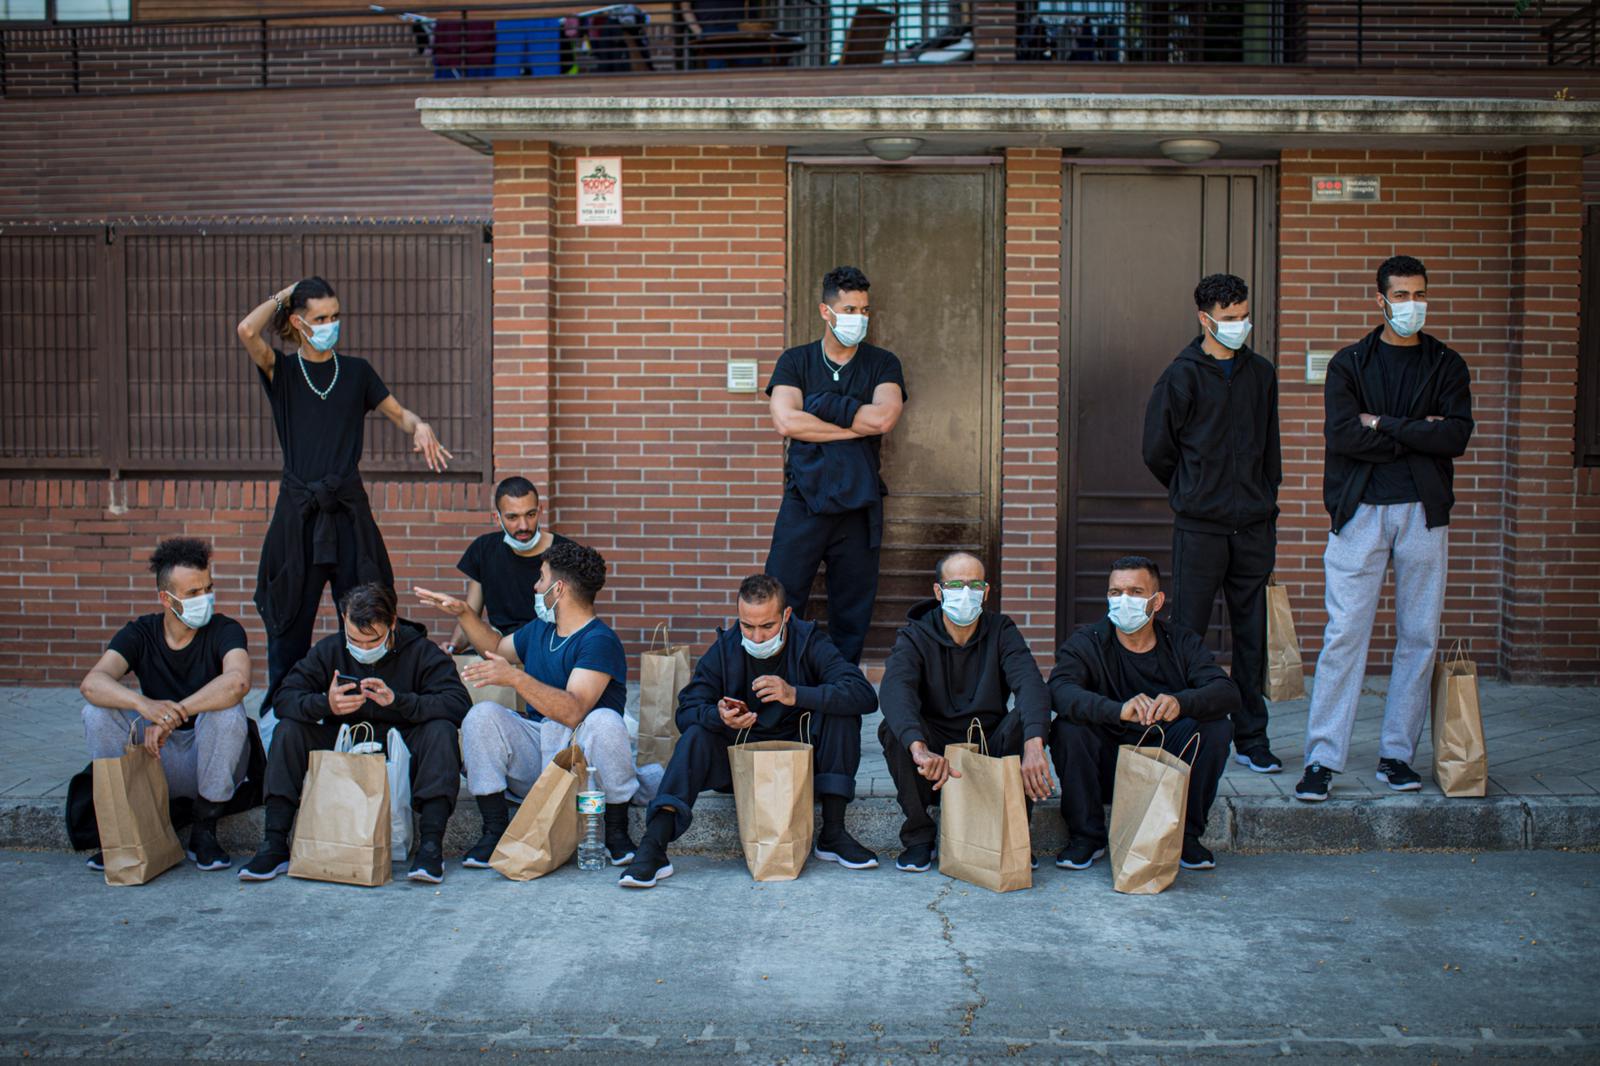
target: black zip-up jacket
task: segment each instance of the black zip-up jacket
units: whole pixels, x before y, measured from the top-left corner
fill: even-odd
[[[420,624],[401,619],[395,624],[396,646],[376,664],[360,664],[349,654],[342,631],[321,639],[282,681],[273,709],[279,718],[310,722],[369,722],[376,726],[409,726],[440,718],[460,725],[471,705],[471,698],[460,680],[452,658],[427,638],[427,630]],[[330,713],[327,691],[336,672],[360,678],[378,677],[396,694],[392,703],[384,708],[369,698],[361,708],[349,716],[336,716]]]
[[[950,731],[959,731],[976,716],[990,729],[1007,713],[1008,700],[1015,693],[1016,711],[1022,718],[1024,740],[1047,737],[1050,717],[1050,698],[1032,653],[1017,627],[1006,615],[984,610],[971,640],[958,646],[943,623],[942,606],[932,597],[912,607],[885,664],[878,702],[891,732],[906,749],[917,740],[927,743],[924,720],[946,722]],[[957,706],[957,699],[970,687],[973,692],[969,701]]]
[[[1336,535],[1356,512],[1375,465],[1406,458],[1424,509],[1428,529],[1447,525],[1453,502],[1453,459],[1464,454],[1474,428],[1468,367],[1460,355],[1429,334],[1419,333],[1424,364],[1418,387],[1399,406],[1409,413],[1401,418],[1383,414],[1385,408],[1393,409],[1395,398],[1386,397],[1376,355],[1382,326],[1360,341],[1338,351],[1329,365],[1325,391],[1325,469],[1322,495]],[[1376,429],[1366,429],[1359,421],[1362,413],[1381,415]]]
[[[1143,458],[1148,469],[1167,488],[1177,527],[1201,532],[1228,533],[1277,517],[1277,491],[1282,479],[1277,377],[1273,363],[1244,346],[1235,354],[1232,377],[1226,376],[1219,362],[1203,350],[1198,336],[1174,359],[1155,384],[1146,408],[1143,437]]]
[[[811,622],[792,617],[788,623],[785,644],[763,673],[779,676],[796,689],[796,704],[791,707],[776,702],[749,705],[758,718],[749,739],[796,739],[800,716],[806,712],[859,719],[877,708],[877,695],[857,666],[844,659],[826,636]],[[724,696],[742,700],[753,678],[748,677],[740,630],[737,625],[719,630],[716,639],[699,660],[689,683],[681,692],[674,720],[681,732],[693,724],[731,738],[735,733],[723,724],[716,705]]]
[[[1113,664],[1116,637],[1110,619],[1103,619],[1080,628],[1062,644],[1048,682],[1055,715],[1077,724],[1120,725],[1122,704],[1138,693],[1117,684],[1122,671]],[[1157,654],[1165,676],[1183,679],[1182,686],[1171,693],[1179,701],[1181,716],[1203,721],[1221,720],[1240,708],[1238,688],[1217,664],[1199,636],[1158,619],[1154,622]]]

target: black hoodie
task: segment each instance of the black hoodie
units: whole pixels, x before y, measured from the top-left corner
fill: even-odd
[[[1406,458],[1430,528],[1447,525],[1453,502],[1453,459],[1464,454],[1473,430],[1469,370],[1461,356],[1427,333],[1419,333],[1424,363],[1419,384],[1410,398],[1385,397],[1381,369],[1376,365],[1381,326],[1360,341],[1338,351],[1330,363],[1325,388],[1325,468],[1323,488],[1325,506],[1330,515],[1332,532],[1337,534],[1357,511],[1374,466]],[[1360,424],[1361,413],[1380,415],[1377,428],[1371,431]],[[1385,408],[1408,411],[1402,418],[1383,414]]]
[[[1049,696],[1033,654],[1015,624],[1004,614],[983,611],[971,640],[958,646],[943,623],[943,610],[937,599],[931,598],[912,606],[885,665],[878,698],[884,719],[895,738],[907,749],[915,741],[927,742],[923,722],[936,719],[957,733],[977,716],[991,732],[1006,713],[1009,697],[1016,695],[1016,712],[1022,716],[1023,740],[1047,737],[1050,713]]]
[[[1076,724],[1122,725],[1121,706],[1140,689],[1125,676],[1115,644],[1117,638],[1108,618],[1081,627],[1061,645],[1048,685],[1056,715]],[[1159,619],[1154,622],[1158,662],[1184,717],[1205,721],[1221,720],[1240,707],[1239,690],[1206,649],[1201,638],[1186,629],[1174,627]]]
[[[757,713],[757,724],[751,731],[750,740],[795,739],[800,716],[808,712],[859,719],[876,708],[877,696],[859,668],[842,657],[828,638],[811,622],[791,617],[784,645],[761,672],[778,676],[796,689],[795,706],[746,700],[751,711]],[[719,629],[715,641],[700,658],[689,684],[681,691],[674,720],[681,732],[693,724],[729,737],[735,735],[723,723],[716,704],[724,697],[746,699],[752,678],[738,625],[725,629]]]
[[[1204,352],[1198,336],[1168,366],[1153,388],[1145,414],[1142,456],[1147,467],[1167,489],[1177,528],[1227,534],[1277,516],[1277,489],[1282,480],[1277,377],[1274,365],[1245,345],[1235,352],[1231,377],[1224,373],[1221,362]]]
[[[279,718],[310,722],[369,722],[377,726],[408,726],[435,719],[444,719],[460,725],[472,703],[451,657],[427,638],[427,630],[420,624],[401,619],[395,625],[395,647],[371,666],[358,663],[348,652],[343,631],[319,640],[282,682],[273,710]],[[327,693],[336,671],[359,678],[378,677],[396,694],[392,703],[386,708],[369,699],[357,712],[343,717],[330,714]]]

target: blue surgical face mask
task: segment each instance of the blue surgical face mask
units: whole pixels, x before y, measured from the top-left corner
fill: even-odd
[[[944,613],[956,626],[967,626],[976,621],[981,614],[983,601],[983,590],[968,588],[954,589],[941,589],[942,597],[941,605]]]
[[[337,342],[340,330],[340,322],[336,320],[328,323],[324,323],[313,326],[307,339],[309,344],[317,351],[324,352],[331,350]]]
[[[1252,329],[1252,324],[1248,319],[1240,321],[1219,321],[1208,314],[1204,315],[1211,323],[1211,334],[1220,344],[1231,350],[1237,350],[1242,347]]]
[[[371,665],[377,663],[388,654],[388,636],[375,647],[367,648],[360,647],[352,643],[347,639],[347,650],[353,659],[364,665]]]
[[[188,628],[197,629],[204,626],[210,621],[213,614],[215,597],[213,593],[204,593],[184,599],[173,597],[180,606],[172,611]]]
[[[861,314],[846,314],[834,313],[834,320],[830,327],[839,343],[847,348],[854,347],[865,338],[868,328],[868,316]]]
[[[762,660],[769,659],[777,655],[783,647],[786,627],[780,626],[779,631],[769,640],[762,642],[754,642],[750,638],[741,636],[741,640],[744,650],[753,657]]]
[[[1151,616],[1148,608],[1152,597],[1137,597],[1129,595],[1108,596],[1109,609],[1108,616],[1114,625],[1124,634],[1132,634],[1144,628],[1150,621]]]
[[[1416,300],[1400,303],[1391,303],[1385,296],[1384,301],[1386,306],[1385,317],[1395,334],[1403,338],[1408,338],[1420,330],[1425,322],[1427,305],[1424,301]]]
[[[552,625],[556,623],[556,613],[553,607],[546,604],[546,594],[536,592],[535,609],[537,618],[544,623]],[[556,587],[553,583],[550,590],[546,590],[547,593]]]
[[[497,513],[497,520],[503,533],[503,541],[507,547],[520,554],[529,554],[535,550],[540,538],[540,531],[536,520],[532,538],[525,542],[519,540],[507,531],[503,520]]]

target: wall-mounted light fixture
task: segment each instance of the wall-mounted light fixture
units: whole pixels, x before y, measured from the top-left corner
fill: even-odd
[[[898,161],[906,159],[913,155],[923,144],[922,139],[911,137],[880,137],[866,139],[866,146],[873,155],[885,161]]]
[[[1182,163],[1199,163],[1214,157],[1222,146],[1215,140],[1200,138],[1180,138],[1162,141],[1160,147],[1163,155],[1172,160]]]

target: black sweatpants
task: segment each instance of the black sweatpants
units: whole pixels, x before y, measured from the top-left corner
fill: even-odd
[[[307,564],[299,604],[293,622],[279,635],[267,635],[268,692],[262,710],[269,707],[283,678],[305,657],[311,646],[324,589],[331,582],[335,606],[339,604],[346,593],[360,583],[357,569],[353,561],[355,549],[353,537],[342,529],[340,539],[341,560],[350,559],[352,563],[336,566],[320,566]]]
[[[460,789],[461,763],[458,727],[448,720],[437,719],[398,728],[411,756],[412,807],[420,809],[424,801],[439,797],[448,798],[452,811]],[[273,732],[265,777],[265,793],[268,798],[282,797],[299,806],[312,750],[332,750],[341,724],[354,724],[345,719],[318,724],[292,720],[280,720]],[[373,727],[378,740],[385,743],[390,724],[374,722]]]
[[[901,843],[906,847],[933,843],[937,835],[936,824],[929,811],[930,806],[938,803],[942,793],[934,791],[931,783],[919,774],[909,748],[894,737],[886,722],[880,724],[878,735],[905,819],[900,832]],[[984,719],[983,726],[989,754],[996,757],[1021,755],[1023,747],[1023,730],[1020,713],[1012,712]],[[922,723],[926,745],[934,754],[943,754],[948,744],[966,742],[969,720],[959,723],[923,718]]]
[[[1213,534],[1175,528],[1173,545],[1172,616],[1175,623],[1205,637],[1216,596],[1220,590],[1228,611],[1232,634],[1232,660],[1230,675],[1240,693],[1240,709],[1233,714],[1235,751],[1244,752],[1267,743],[1268,710],[1262,693],[1266,671],[1266,586],[1274,568],[1276,540],[1274,522],[1263,521],[1232,534]]]
[[[878,585],[880,548],[871,547],[869,508],[837,514],[814,515],[798,495],[786,491],[775,522],[765,572],[779,580],[786,589],[788,605],[803,618],[819,566],[825,561],[828,610],[828,637],[847,661],[859,664],[872,615]]]
[[[731,792],[733,788],[728,752],[733,737],[695,724],[682,732],[666,770],[656,797],[647,809],[646,822],[660,809],[671,806],[676,815],[672,840],[681,836],[692,823],[692,807],[702,790]],[[861,750],[861,722],[859,718],[818,714],[812,717],[813,789],[817,796],[837,795],[853,800]],[[748,736],[748,740],[800,740],[798,734],[780,736]]]
[[[1108,838],[1104,806],[1113,796],[1118,746],[1138,743],[1146,728],[1130,722],[1111,725],[1084,725],[1057,718],[1052,726],[1051,745],[1053,760],[1062,788],[1062,814],[1072,842],[1104,847]],[[1178,754],[1196,733],[1200,734],[1198,749],[1188,755],[1191,766],[1185,836],[1197,838],[1203,834],[1226,762],[1233,727],[1227,718],[1205,722],[1182,717],[1163,726],[1165,750]],[[1162,735],[1151,729],[1147,743],[1153,746]]]

